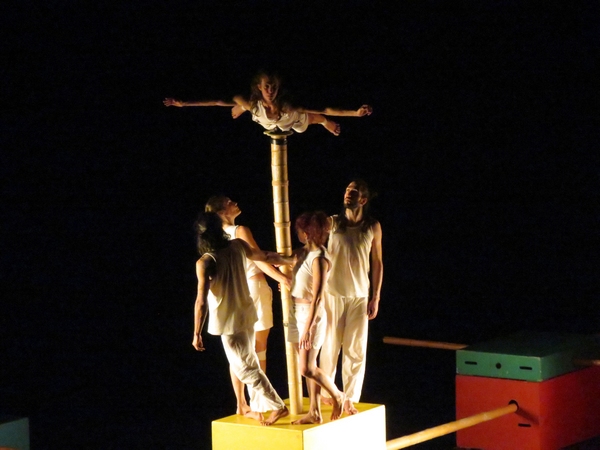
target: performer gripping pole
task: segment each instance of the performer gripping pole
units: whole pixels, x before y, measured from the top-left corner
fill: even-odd
[[[278,253],[283,256],[292,256],[292,247],[290,221],[287,158],[287,136],[291,135],[292,131],[269,131],[264,133],[271,138],[271,157],[272,179],[274,214],[274,221],[276,240],[276,248]],[[291,300],[290,291],[282,285],[281,292],[283,320],[286,348],[286,354],[290,408],[292,414],[302,414],[302,382],[298,362],[298,356],[293,346],[288,340],[288,325]],[[291,268],[288,266],[283,266],[284,275],[291,276]]]

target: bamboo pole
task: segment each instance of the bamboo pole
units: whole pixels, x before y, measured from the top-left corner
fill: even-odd
[[[459,350],[468,347],[468,345],[462,344],[433,341],[431,341],[410,339],[394,337],[383,337],[383,342],[388,344],[408,346],[433,348],[451,350]],[[572,361],[575,366],[600,366],[600,359],[582,358],[576,358]]]
[[[292,252],[291,230],[289,206],[287,151],[287,137],[293,132],[270,131],[263,133],[271,137],[271,159],[274,219],[277,252],[284,256],[291,256]],[[281,286],[282,311],[286,351],[286,357],[290,406],[291,414],[302,414],[302,381],[299,369],[298,356],[292,344],[288,342],[288,328],[291,297],[289,290]],[[286,275],[291,276],[291,269],[288,265],[281,269]]]
[[[577,359],[573,359],[573,364],[579,366],[600,366],[600,359],[591,359],[575,358]]]
[[[434,348],[452,350],[458,350],[468,347],[464,344],[461,344],[442,342],[419,340],[401,338],[393,337],[384,337],[383,342],[388,344],[409,346]]]
[[[518,405],[513,401],[509,405],[489,411],[461,419],[457,421],[451,422],[416,433],[391,440],[386,442],[386,450],[394,450],[401,449],[426,441],[466,428],[518,411]]]

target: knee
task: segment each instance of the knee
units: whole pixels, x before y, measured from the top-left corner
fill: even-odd
[[[300,368],[301,373],[305,378],[314,379],[315,379],[316,375],[317,369],[316,365],[312,365],[306,364],[308,365],[302,365]]]
[[[300,373],[303,377],[310,378],[310,372],[311,372],[307,364],[301,362],[299,365],[299,369]]]

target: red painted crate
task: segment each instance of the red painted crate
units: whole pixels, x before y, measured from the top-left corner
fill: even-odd
[[[461,430],[457,431],[457,446],[461,448],[470,448],[488,450],[558,450],[565,447],[600,435],[600,367],[596,365],[540,382],[523,381],[497,378],[462,375],[456,375],[456,415],[459,419],[508,405],[510,401],[516,401],[520,407],[517,412]]]

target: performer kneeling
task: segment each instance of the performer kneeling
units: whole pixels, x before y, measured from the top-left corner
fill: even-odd
[[[253,248],[241,239],[230,239],[222,227],[222,222],[218,214],[209,212],[200,214],[196,224],[198,250],[201,256],[196,265],[198,284],[198,291],[194,311],[194,330],[193,345],[196,350],[205,351],[201,334],[209,310],[210,312],[208,330],[210,334],[221,336],[223,346],[231,369],[239,380],[250,387],[272,411],[269,417],[265,420],[261,412],[247,411],[244,416],[258,420],[264,425],[271,425],[281,418],[287,416],[289,412],[283,401],[273,388],[267,377],[260,367],[258,357],[254,349],[254,324],[257,320],[256,308],[250,295],[246,275],[246,258],[256,261],[263,261],[273,264],[291,264],[291,258],[284,258],[276,253],[268,252]]]
[[[321,387],[325,389],[333,401],[332,421],[341,417],[345,400],[344,394],[338,390],[331,378],[317,366],[317,358],[324,339],[327,323],[323,301],[323,294],[329,269],[331,265],[323,246],[328,233],[328,217],[324,212],[303,213],[297,219],[295,225],[298,237],[304,246],[295,252],[296,261],[293,271],[292,291],[293,303],[290,313],[288,339],[299,353],[299,362],[301,373],[306,379],[310,402],[309,413],[292,424],[322,423],[320,404]]]

